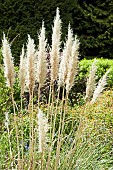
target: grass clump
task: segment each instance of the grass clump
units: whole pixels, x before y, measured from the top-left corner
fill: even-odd
[[[60,21],[59,9],[57,8],[56,16],[54,22],[52,38],[52,45],[50,51],[50,78],[49,95],[48,99],[45,103],[40,101],[41,89],[46,81],[46,76],[48,72],[48,67],[46,59],[46,44],[44,23],[42,23],[42,27],[39,36],[39,46],[36,47],[33,39],[28,34],[28,39],[26,53],[23,46],[20,58],[20,68],[18,77],[20,82],[20,103],[15,103],[15,90],[14,86],[15,80],[15,73],[13,59],[9,43],[4,34],[3,43],[3,49],[2,49],[4,64],[4,72],[9,90],[10,100],[12,107],[11,111],[6,108],[5,115],[5,125],[1,135],[1,149],[2,153],[1,165],[0,169],[26,169],[33,170],[38,169],[42,170],[47,169],[47,170],[52,169],[56,170],[59,169],[93,169],[110,167],[111,157],[110,159],[111,149],[111,144],[104,138],[106,134],[103,128],[109,131],[109,126],[107,129],[106,123],[102,121],[100,123],[100,116],[95,120],[96,113],[95,112],[95,104],[99,95],[96,96],[96,100],[92,103],[91,101],[93,94],[87,94],[87,98],[92,97],[81,107],[76,107],[72,109],[69,105],[69,93],[74,84],[74,80],[79,71],[78,66],[79,47],[80,43],[76,36],[74,37],[69,24],[68,31],[68,36],[64,48],[62,57],[61,58],[60,53],[61,19]],[[24,107],[23,95],[27,88],[29,96],[28,105]],[[34,103],[34,94],[36,85],[38,85],[37,98]],[[101,82],[106,82],[106,81],[108,71],[104,76]],[[58,87],[56,92],[55,90],[55,82],[58,81]],[[103,86],[99,87],[98,94],[103,90]],[[94,79],[96,73],[92,76],[93,72],[92,70],[90,74]],[[90,112],[90,108],[92,117],[95,115],[93,119],[91,119]],[[95,87],[92,92],[90,89],[91,93],[95,92]],[[89,90],[91,87],[91,83],[89,83]],[[64,60],[66,56],[67,62]],[[60,100],[60,92],[62,96]],[[90,79],[93,84],[95,83]],[[110,136],[107,137],[111,140]],[[68,50],[70,50],[68,54]]]

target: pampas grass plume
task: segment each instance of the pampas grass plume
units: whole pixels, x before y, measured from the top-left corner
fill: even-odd
[[[74,81],[74,79],[78,72],[78,65],[79,59],[78,61],[79,50],[78,52],[79,48],[79,43],[80,45],[78,38],[77,40],[77,36],[75,36],[75,39],[73,43],[71,56],[69,57],[68,72],[66,82],[66,90],[68,94],[70,92],[68,91],[72,88]]]
[[[97,60],[95,59],[94,58],[94,62],[93,62],[90,70],[89,77],[87,81],[86,92],[86,96],[85,97],[86,101],[90,101],[92,96],[95,89],[95,76],[97,69],[97,65],[96,67]]]
[[[95,102],[99,96],[102,91],[104,90],[105,86],[107,83],[107,77],[109,73],[111,70],[112,69],[108,69],[108,71],[106,72],[102,78],[101,80],[100,78],[98,85],[95,90],[93,96],[92,101],[91,99],[91,103],[95,103]]]
[[[35,80],[35,61],[36,57],[35,46],[33,38],[32,40],[29,34],[28,36],[27,51],[27,65],[26,63],[27,69],[27,78],[26,85],[28,86],[30,93],[34,90]]]
[[[56,80],[58,75],[59,59],[60,44],[61,32],[61,21],[59,13],[59,9],[57,7],[56,15],[56,19],[55,17],[54,24],[52,38],[52,48],[50,53],[51,57],[50,59],[51,67],[51,80],[53,83],[55,79]]]
[[[20,56],[20,65],[19,76],[20,82],[21,92],[23,95],[24,91],[25,84],[26,76],[26,59],[24,49],[24,45],[22,48],[22,54]]]
[[[58,82],[59,86],[61,86],[65,85],[68,71],[69,58],[71,55],[72,51],[73,39],[73,35],[72,31],[70,27],[70,25],[69,23],[68,30],[68,36],[65,46],[64,45],[63,55],[61,59],[59,70],[59,81]]]
[[[45,31],[44,22],[42,23],[42,27],[39,37],[39,46],[38,55],[38,59],[36,71],[37,80],[41,87],[42,85],[43,87],[44,82],[46,78],[47,67],[46,56],[46,44],[45,35]]]
[[[39,109],[38,110],[38,127],[39,141],[39,152],[42,152],[40,153],[44,152],[47,140],[47,132],[49,127],[48,124],[47,120],[44,115],[42,111]]]
[[[5,34],[3,34],[3,38],[2,42],[3,46],[2,51],[4,63],[4,69],[5,75],[7,82],[7,86],[11,88],[12,88],[15,80],[14,67],[13,59],[10,47],[10,45],[5,36]]]

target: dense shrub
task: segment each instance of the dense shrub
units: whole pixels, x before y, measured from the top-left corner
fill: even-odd
[[[88,60],[84,59],[80,61],[79,66],[79,74],[76,76],[74,85],[71,91],[70,92],[70,97],[69,95],[70,100],[70,104],[73,105],[76,103],[81,104],[85,103],[84,102],[83,96],[85,95],[86,86],[87,78],[88,78],[90,69],[92,64],[94,60]],[[96,82],[100,81],[99,80],[105,73],[110,67],[111,69],[111,70],[108,76],[106,88],[110,88],[113,87],[113,60],[105,59],[102,58],[97,60],[97,66],[98,68],[96,74]]]
[[[106,59],[100,58],[102,59],[98,59],[97,62],[97,67],[98,67],[96,75],[97,76],[96,79],[97,81],[104,75],[107,70],[111,67],[111,71],[108,77],[108,81],[106,82],[108,82],[107,86],[110,87],[112,87],[113,85],[113,60]],[[80,80],[87,79],[88,77],[89,72],[91,65],[94,60],[88,60],[84,59],[80,61],[80,67],[79,78]]]

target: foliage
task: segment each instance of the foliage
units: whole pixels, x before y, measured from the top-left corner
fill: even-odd
[[[90,69],[93,62],[93,59],[91,60],[84,59],[79,62],[79,74],[76,76],[74,85],[71,90],[70,93],[69,97],[70,101],[70,105],[76,105],[74,104],[80,105],[84,104],[84,98],[86,87],[87,77],[88,79]],[[111,68],[111,70],[108,76],[106,88],[110,88],[113,87],[113,61],[108,59],[106,59],[100,58],[102,59],[97,59],[97,65],[98,69],[97,67],[96,78],[96,82],[98,82],[101,77],[102,79],[102,77],[109,68]]]
[[[2,127],[3,122],[5,114],[6,111],[7,113],[7,110],[10,114],[14,111],[13,110],[11,99],[10,90],[6,85],[6,79],[4,77],[3,65],[1,65],[0,70],[0,81],[1,79],[0,84],[0,126]],[[17,77],[17,75],[14,76],[16,76],[16,80],[14,85],[15,99],[16,103],[16,107],[19,109],[20,105],[20,90],[19,81]],[[18,71],[18,69],[16,66],[15,69],[16,75]]]
[[[80,37],[81,43],[81,53],[82,57],[90,58],[94,58],[94,56],[106,58],[112,58],[113,54],[112,56],[113,37],[112,39],[113,29],[112,19],[113,17],[113,2],[112,2],[109,0],[102,1],[98,0],[92,1],[92,2],[88,0],[84,1],[82,0],[78,0],[78,7],[74,11],[73,19],[76,26],[76,28],[74,28],[75,32],[77,32]]]
[[[75,136],[77,140],[75,144],[75,151],[73,148],[73,151],[68,158],[67,160],[66,157],[64,162],[62,159],[63,162],[61,166],[64,167],[61,169],[76,169],[76,168],[81,170],[84,169],[90,169],[88,170],[95,169],[101,169],[99,170],[106,169],[112,169],[113,167],[112,149],[112,145],[113,135],[112,137],[113,130],[112,132],[113,124],[113,111],[112,113],[113,107],[113,103],[112,105],[113,97],[113,93],[112,88],[111,90],[105,91],[94,105],[92,105],[89,103],[86,104],[81,107],[76,107],[72,109],[73,114],[79,115],[81,119],[81,126],[79,126],[78,132]],[[67,161],[67,164],[65,164],[66,162]]]
[[[0,66],[0,125],[2,128],[2,124],[4,119],[4,112],[6,112],[7,108],[9,110],[11,104],[11,100],[9,94],[9,90],[6,86],[4,75],[3,69],[1,63]]]
[[[73,108],[69,107],[67,109],[67,114],[65,120],[65,131],[64,135],[62,148],[61,150],[60,159],[59,170],[62,169],[67,170],[76,169],[83,170],[84,168],[89,170],[96,169],[96,170],[100,169],[100,170],[113,168],[112,147],[112,142],[113,138],[112,134],[113,124],[113,112],[112,114],[113,106],[113,90],[108,90],[110,91],[105,91],[94,105],[92,105],[88,104],[81,107],[77,107]],[[1,136],[0,147],[0,148],[2,152],[1,165],[1,169],[5,169],[9,166],[8,157],[9,148],[8,141],[8,137],[6,132],[4,128],[4,131]],[[24,117],[24,150],[26,158],[25,164],[26,163],[27,165],[28,154],[29,146],[28,148],[29,134],[29,118],[27,114],[25,114]],[[55,151],[56,146],[54,143],[54,149],[52,153],[51,168],[54,169]],[[15,133],[14,128],[11,134],[12,145],[14,149],[16,146],[16,142],[14,137]],[[44,106],[42,108],[46,113],[46,107]],[[18,125],[20,121],[20,118],[18,118]],[[13,124],[10,124],[10,128],[12,128]],[[10,120],[14,118],[11,115]],[[6,160],[5,164],[4,162],[4,157]],[[77,126],[77,122],[79,125],[81,126]]]
[[[87,169],[92,170],[92,168],[97,169],[112,169],[113,160],[111,154],[112,156],[112,143],[113,137],[112,139],[113,117],[113,112],[112,114],[113,106],[112,102],[113,100],[113,90],[108,90],[110,91],[105,91],[94,105],[89,104],[83,105],[85,103],[81,99],[82,105],[78,102],[79,105],[77,105],[73,108],[68,105],[65,118],[65,122],[63,134],[63,143],[60,155],[60,164],[59,169],[66,169],[64,170],[70,169],[68,170],[74,169],[78,167],[80,170]],[[11,131],[10,137],[12,145],[15,162],[14,161],[14,166],[16,166],[16,160],[17,158],[15,154],[16,152],[16,142],[14,125],[13,121],[12,106],[10,97],[10,92],[5,85],[5,79],[3,76],[3,69],[1,68],[1,84],[0,92],[3,96],[0,100],[1,112],[3,115],[1,120],[2,124],[0,145],[0,149],[2,153],[1,157],[0,168],[3,169],[10,167],[9,152],[9,145],[7,131],[5,126],[5,122],[3,121],[4,117],[4,112],[8,110],[10,115],[10,122],[9,126]],[[24,147],[25,159],[26,159],[25,163],[27,167],[27,165],[29,150],[29,122],[30,120],[27,112],[25,111],[23,120],[24,138]],[[86,78],[90,67],[93,60],[86,61],[88,60],[84,60],[80,62],[80,79],[83,79],[86,74]],[[101,67],[97,73],[100,77],[112,64],[112,61],[101,59],[98,63]],[[14,87],[15,89],[15,98],[18,108],[20,104],[19,101],[19,96],[20,90],[18,84],[18,78]],[[51,166],[54,170],[55,153],[56,147],[56,140],[53,147],[52,154]],[[56,129],[55,140],[58,135],[58,130],[60,118],[60,112],[57,116],[56,125]],[[21,117],[18,117],[17,122],[18,120],[18,127],[21,128]],[[44,104],[41,109],[46,113],[47,112],[47,108]],[[5,101],[9,100],[6,107]],[[18,72],[18,68],[15,68],[17,72]],[[37,153],[37,160],[39,156]],[[21,131],[20,132],[21,137]],[[21,138],[20,136],[20,142]],[[21,148],[21,142],[20,143]]]
[[[111,87],[113,86],[113,60],[106,59],[100,58],[102,59],[97,59],[97,64],[96,64],[98,68],[97,69],[96,78],[97,82],[105,73],[110,67],[111,69],[111,70],[108,77],[108,85],[106,86]],[[83,59],[85,60],[81,60],[80,63],[80,71],[79,75],[80,79],[87,79],[91,65],[93,61],[94,60],[89,60]]]

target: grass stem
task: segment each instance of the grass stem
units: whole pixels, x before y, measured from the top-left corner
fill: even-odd
[[[15,108],[15,104],[14,100],[13,89],[11,89],[12,101],[13,105],[14,117],[14,121],[16,133],[17,146],[18,154],[18,170],[21,170],[20,158],[20,154],[19,141],[19,135],[17,122],[17,118]]]

